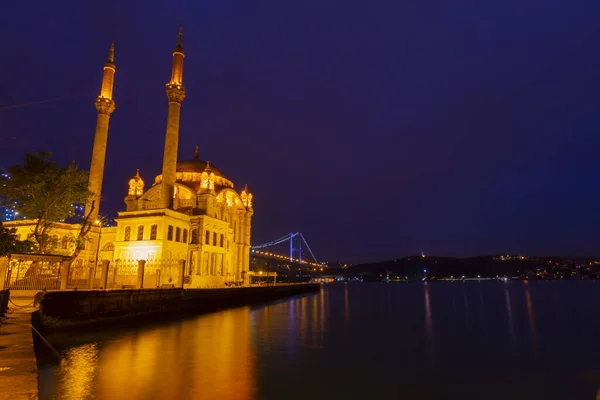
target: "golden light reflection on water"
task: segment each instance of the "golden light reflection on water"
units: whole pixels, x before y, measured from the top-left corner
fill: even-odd
[[[529,286],[526,280],[524,283],[526,302],[526,306],[529,325],[530,334],[532,342],[532,346],[535,354],[537,355],[537,333],[535,323],[535,318],[531,298]]]
[[[326,319],[325,306],[328,301],[328,298],[325,291],[323,287],[321,287],[320,294],[318,300],[314,296],[314,301],[319,301],[319,312],[318,316],[319,322],[319,338],[321,345],[324,341],[325,329],[325,321]]]
[[[312,321],[311,329],[313,334],[311,336],[313,340],[312,343],[314,346],[314,340],[315,338],[314,333],[318,332],[319,324],[319,318],[317,318],[318,312],[318,305],[317,296],[313,296],[311,297],[312,309],[312,318],[310,318]]]
[[[431,305],[430,301],[428,284],[426,282],[424,285],[424,293],[425,315],[425,327],[428,339],[430,345],[433,345],[433,326],[431,310]]]
[[[424,288],[424,296],[425,318],[425,329],[428,343],[427,347],[427,351],[429,355],[429,360],[432,365],[436,362],[435,344],[433,334],[433,323],[429,290],[429,286],[426,281],[423,286]]]
[[[514,355],[516,352],[516,337],[512,310],[510,294],[508,288],[505,283],[504,289],[505,299],[505,303],[507,312],[507,316],[509,331],[511,346]]]
[[[309,318],[307,317],[308,309],[308,301],[307,297],[303,297],[300,304],[301,309],[299,315],[301,323],[300,326],[300,330],[303,344],[308,344],[309,339],[308,324]]]
[[[240,308],[207,315],[191,320],[136,332],[130,332],[113,340],[105,341],[100,349],[94,343],[70,349],[61,367],[61,378],[57,392],[57,399],[181,399],[224,399],[243,400],[256,398],[255,356],[251,344],[250,308]]]
[[[345,328],[348,328],[349,324],[349,318],[350,318],[349,314],[349,310],[348,289],[348,283],[344,281],[344,319],[345,323],[344,324]]]
[[[92,397],[93,382],[98,366],[98,349],[96,344],[87,344],[68,351],[61,363],[61,368],[62,374],[61,378],[60,393],[63,394],[61,398],[71,400],[87,399]]]

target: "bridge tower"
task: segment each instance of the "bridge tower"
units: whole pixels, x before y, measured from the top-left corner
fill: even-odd
[[[296,249],[297,253],[297,257],[299,261],[300,265],[302,262],[302,238],[300,233],[290,234],[290,262],[293,262],[294,256],[294,252]],[[298,247],[294,247],[294,239],[296,239],[296,246]]]

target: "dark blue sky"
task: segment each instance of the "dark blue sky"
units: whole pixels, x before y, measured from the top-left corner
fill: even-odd
[[[5,3],[0,31],[0,107],[58,98],[63,100],[0,110],[0,165],[18,164],[29,151],[52,150],[60,163],[75,159],[88,170],[96,117],[93,101],[99,92],[103,65],[111,39],[116,41],[115,111],[112,115],[101,213],[112,215],[123,209],[128,180],[138,168],[148,184],[160,173],[167,107],[164,85],[170,77],[171,56],[180,23],[184,26],[186,100],[183,104],[180,137],[180,159],[191,158],[195,145],[200,145],[200,157],[212,161],[239,187],[247,182],[256,197],[252,244],[263,243],[292,231],[302,231],[319,258],[354,262],[392,258],[415,253],[462,256],[504,252],[532,254],[599,255],[600,176],[600,1],[509,0],[505,1],[358,1],[304,0],[300,2],[208,0],[172,2],[134,1],[59,2],[25,1]]]

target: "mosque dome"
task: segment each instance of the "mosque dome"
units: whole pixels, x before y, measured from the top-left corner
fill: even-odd
[[[201,173],[205,171],[208,165],[211,171],[216,176],[224,177],[223,173],[216,167],[212,163],[198,159],[197,157],[193,159],[178,162],[177,165],[176,172],[181,173],[189,172],[196,173]]]
[[[202,174],[206,172],[213,174],[214,184],[214,188],[218,191],[224,188],[233,188],[234,186],[233,182],[226,178],[222,172],[210,162],[199,159],[198,154],[198,147],[196,147],[195,155],[192,159],[177,162],[176,167],[176,182],[184,185],[198,192],[201,188]],[[154,185],[162,182],[162,175],[158,175],[155,180]]]

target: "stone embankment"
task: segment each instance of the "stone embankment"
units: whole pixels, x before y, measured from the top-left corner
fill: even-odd
[[[31,315],[34,310],[31,298],[22,299],[14,298],[6,311],[0,318],[0,400],[29,400],[38,399],[38,378],[31,324]],[[0,294],[0,306],[8,305],[9,291],[4,289]]]
[[[148,318],[155,320],[176,315],[205,313],[233,307],[263,303],[287,297],[319,291],[319,284],[292,284],[271,286],[218,289],[148,289],[114,290],[84,290],[80,291],[48,292],[41,299],[39,316],[37,323],[38,329],[48,332],[55,331],[94,327],[105,325],[124,323],[133,319]]]

